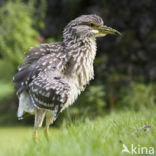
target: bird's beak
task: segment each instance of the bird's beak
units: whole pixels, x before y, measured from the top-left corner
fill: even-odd
[[[120,35],[122,34],[118,31],[110,27],[107,27],[105,24],[104,26],[100,26],[97,28],[100,33],[103,34],[108,35],[106,34]]]

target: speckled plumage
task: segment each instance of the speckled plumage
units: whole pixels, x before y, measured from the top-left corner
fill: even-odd
[[[105,33],[102,34],[97,30],[92,27],[91,24],[95,24],[99,26],[99,27],[103,26],[103,20],[99,16],[95,15],[83,15],[70,22],[65,28],[63,32],[63,42],[52,43],[46,44],[42,44],[31,49],[25,53],[25,61],[18,69],[18,73],[14,77],[15,86],[18,90],[17,93],[19,97],[18,117],[22,119],[24,112],[35,113],[35,130],[42,125],[43,120],[45,115],[47,114],[47,127],[55,120],[60,112],[70,105],[74,103],[79,94],[85,89],[85,87],[94,76],[93,63],[95,58],[96,52],[96,43],[95,39],[99,36],[105,36]]]

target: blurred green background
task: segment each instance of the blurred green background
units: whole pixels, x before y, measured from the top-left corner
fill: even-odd
[[[16,117],[18,101],[13,87],[12,78],[17,71],[17,67],[23,60],[24,53],[30,49],[29,48],[45,42],[53,42],[62,40],[62,33],[63,29],[69,21],[82,14],[96,14],[100,16],[104,19],[106,25],[110,26],[120,31],[124,35],[120,38],[112,36],[97,39],[97,56],[95,62],[95,78],[76,102],[70,109],[66,110],[56,122],[58,126],[64,116],[66,121],[82,117],[83,118],[87,117],[94,118],[114,110],[131,109],[135,111],[139,111],[143,108],[151,108],[156,106],[156,87],[155,83],[156,77],[156,22],[156,3],[151,0],[143,0],[139,1],[133,0],[130,1],[126,0],[114,1],[116,0],[59,0],[13,0],[1,0],[0,3],[0,115],[0,125],[29,125],[33,123],[33,117],[29,116],[24,120],[19,122]]]

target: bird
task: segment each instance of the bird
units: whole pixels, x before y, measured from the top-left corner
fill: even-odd
[[[31,48],[25,53],[24,57],[25,61],[18,68],[18,72],[14,75],[13,80],[15,87],[17,91],[19,102],[17,113],[18,119],[22,119],[26,113],[34,114],[34,138],[38,138],[38,130],[42,125],[45,117],[45,131],[48,136],[49,134],[49,127],[57,118],[59,113],[63,111],[66,108],[74,103],[80,93],[85,89],[87,84],[94,78],[94,72],[93,65],[96,54],[96,38],[105,36],[108,34],[117,35],[121,35],[119,31],[105,25],[103,19],[97,15],[92,14],[88,15],[82,15],[69,22],[65,27],[63,31],[63,37],[62,42],[48,43],[41,44]]]

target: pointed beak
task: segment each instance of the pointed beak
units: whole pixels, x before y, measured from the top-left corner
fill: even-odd
[[[110,27],[108,27],[105,25],[103,26],[98,27],[98,29],[101,34],[106,34],[104,35],[111,34],[116,35],[120,35],[122,34],[118,31]]]

